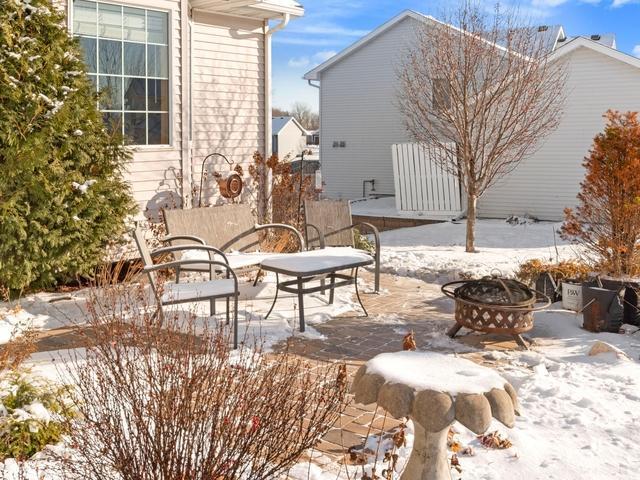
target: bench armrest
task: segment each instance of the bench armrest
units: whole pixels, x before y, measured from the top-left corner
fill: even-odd
[[[320,230],[315,224],[306,223],[305,225],[306,229],[311,228],[316,232],[318,238],[309,239],[308,231],[306,231],[307,237],[307,248],[310,248],[310,244],[314,241],[318,240],[320,249],[324,249],[326,245],[324,233],[320,231]]]
[[[181,245],[171,246],[159,248],[151,252],[151,256],[153,257],[161,254],[187,250],[198,250],[205,251],[209,253],[209,258],[211,261],[211,253],[221,256],[224,260],[225,264],[229,265],[227,257],[222,251],[214,247],[206,245],[197,244],[195,245]],[[202,263],[206,261],[204,260],[193,259]],[[191,261],[189,260],[183,260],[186,261]]]
[[[159,239],[163,243],[167,243],[176,240],[190,240],[195,242],[199,244],[206,245],[206,242],[201,238],[196,236],[190,235],[169,235]]]
[[[143,270],[146,273],[151,273],[160,270],[173,269],[177,270],[186,265],[189,265],[206,263],[213,267],[218,266],[224,268],[226,272],[227,278],[232,277],[236,284],[236,291],[237,289],[237,277],[234,271],[228,264],[214,260],[179,260],[175,261],[145,266]]]
[[[254,228],[256,232],[257,231],[268,229],[281,229],[289,231],[296,235],[299,243],[299,250],[300,252],[304,251],[305,247],[305,243],[302,235],[297,229],[290,225],[277,223],[271,223],[269,224],[256,224]]]
[[[350,228],[355,229],[361,226],[367,227],[370,230],[374,237],[374,241],[376,252],[376,256],[379,256],[380,246],[380,237],[378,229],[372,224],[367,222],[357,222],[359,223],[352,224]]]

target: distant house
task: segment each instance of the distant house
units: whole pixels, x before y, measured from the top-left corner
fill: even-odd
[[[69,32],[78,38],[83,49],[88,73],[98,89],[111,92],[100,105],[106,119],[128,137],[135,150],[126,175],[141,210],[156,210],[166,204],[189,206],[193,192],[200,183],[200,165],[207,154],[218,151],[237,164],[249,164],[255,151],[271,156],[271,37],[292,19],[304,15],[303,7],[294,0],[119,0],[94,1],[88,0],[52,0],[66,11]],[[213,185],[205,194],[214,199],[220,191]],[[221,169],[229,169],[221,158],[217,158]]]
[[[353,199],[362,197],[363,182],[374,179],[377,194],[395,194],[391,144],[410,142],[395,100],[398,89],[397,69],[402,59],[402,51],[411,45],[417,27],[438,20],[412,11],[405,11],[383,24],[355,43],[306,74],[306,80],[319,82],[322,135],[320,139],[320,158],[326,196]],[[542,219],[557,220],[562,217],[564,208],[575,205],[580,182],[584,175],[582,162],[590,147],[595,134],[602,130],[604,123],[602,116],[607,109],[640,111],[640,59],[616,50],[615,35],[609,34],[569,37],[561,26],[540,26],[537,31],[553,58],[566,60],[568,65],[567,99],[560,127],[545,140],[536,153],[525,159],[518,168],[487,192],[479,201],[479,214],[485,217],[503,218],[513,214],[520,215],[528,213]]]
[[[307,145],[319,145],[320,143],[320,131],[319,129],[317,130],[309,131],[307,135]]]
[[[272,118],[272,139],[273,151],[281,159],[287,158],[292,159],[301,153],[305,148],[307,144],[307,136],[308,132],[302,126],[293,116],[281,116]]]

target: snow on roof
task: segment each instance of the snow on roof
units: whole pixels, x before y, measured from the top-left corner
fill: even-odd
[[[307,130],[292,116],[282,116],[278,117],[272,117],[272,134],[277,135],[289,122],[293,121],[304,134],[307,134]]]

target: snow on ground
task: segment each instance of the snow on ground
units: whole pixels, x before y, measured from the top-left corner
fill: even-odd
[[[469,445],[476,451],[474,456],[459,455],[462,472],[454,477],[469,480],[481,480],[514,478],[537,479],[636,479],[640,470],[640,441],[638,435],[640,424],[640,333],[618,334],[594,334],[581,329],[582,316],[554,306],[549,310],[537,313],[534,328],[528,335],[537,342],[532,351],[474,351],[516,387],[520,400],[522,413],[511,430],[495,422],[489,431],[498,430],[514,444],[510,449],[498,450],[484,448],[470,431],[457,424],[458,437],[463,446]],[[496,267],[505,275],[513,274],[521,262],[531,258],[550,259],[575,257],[578,253],[554,234],[560,225],[549,223],[511,225],[499,220],[480,220],[477,229],[477,246],[480,253],[468,254],[464,252],[465,224],[451,222],[382,233],[383,270],[403,275],[441,281],[456,277],[460,272],[486,276]],[[242,292],[240,330],[264,336],[267,348],[290,335],[298,335],[297,299],[289,294],[281,296],[271,317],[264,319],[274,294],[273,278],[268,277],[266,282],[255,287],[245,286]],[[47,296],[37,295],[20,303],[26,313],[10,312],[12,305],[0,305],[0,335],[5,335],[9,327],[14,328],[21,315],[27,315],[42,328],[51,328],[65,324],[65,318],[77,316],[78,298],[51,303]],[[319,293],[305,296],[307,335],[319,337],[313,326],[347,310],[359,310],[352,297],[352,289],[347,287],[336,290],[336,303],[330,307]],[[337,474],[345,468],[335,463],[322,466],[303,464],[296,466],[291,478],[302,480],[322,480],[346,478]],[[463,355],[472,348],[446,337],[444,331],[433,335],[425,349],[433,348]],[[50,353],[34,355],[30,362],[36,371],[50,377],[57,373]],[[626,353],[628,360],[613,354],[587,355],[595,340],[607,342]],[[375,317],[380,323],[397,324],[396,333],[402,335],[404,328],[395,311]],[[0,466],[0,478],[5,478],[13,466],[6,463]],[[399,452],[402,463],[410,453],[410,444]],[[435,298],[433,304],[441,304],[443,298]]]
[[[254,343],[254,339],[261,339],[264,350],[269,351],[273,345],[292,336],[300,335],[311,338],[323,338],[312,326],[323,323],[336,316],[351,311],[360,312],[360,307],[353,297],[353,286],[336,288],[334,304],[328,305],[328,295],[318,293],[305,295],[305,321],[307,325],[305,333],[299,332],[298,296],[280,292],[274,309],[268,319],[263,319],[272,304],[275,293],[275,276],[268,274],[261,283],[254,287],[248,282],[242,282],[240,286],[239,319],[239,334],[241,339],[245,338],[249,344]],[[26,297],[18,302],[8,303],[0,303],[0,345],[5,343],[28,327],[43,331],[82,324],[85,314],[86,291],[78,291],[73,294],[55,295],[43,292]],[[188,310],[197,314],[202,322],[209,321],[209,301],[200,303],[182,304],[172,308]],[[217,301],[217,321],[224,316],[224,301]],[[359,287],[361,292],[373,289],[359,278]]]
[[[582,316],[562,310],[550,310],[536,314],[535,328],[529,334],[539,345],[531,352],[515,351],[491,354],[501,365],[498,369],[517,389],[523,416],[518,417],[514,429],[510,430],[496,423],[492,426],[508,435],[514,446],[507,450],[485,450],[475,439],[472,443],[476,451],[475,457],[460,457],[464,479],[524,478],[529,479],[636,479],[640,468],[640,443],[637,438],[640,425],[640,333],[628,335],[606,333],[594,334],[581,329]],[[607,342],[625,352],[632,360],[618,359],[615,355],[603,354],[589,357],[588,352],[596,340]],[[464,444],[473,439],[473,435],[467,431],[461,436]]]
[[[458,279],[460,275],[484,276],[497,271],[505,276],[511,276],[524,261],[531,259],[551,260],[576,258],[579,252],[578,248],[560,239],[557,232],[561,224],[546,222],[512,225],[503,220],[478,220],[476,229],[476,253],[465,253],[466,222],[447,222],[381,232],[382,271],[405,276],[420,278],[426,281],[446,281]]]
[[[451,471],[454,479],[483,480],[522,478],[529,480],[566,479],[587,480],[636,479],[640,470],[640,443],[637,436],[640,423],[640,333],[636,327],[630,334],[590,333],[581,328],[583,316],[561,309],[554,309],[536,314],[535,328],[528,335],[537,342],[532,351],[488,351],[483,356],[518,390],[521,412],[513,429],[508,429],[494,419],[488,432],[497,431],[512,442],[512,448],[499,450],[484,448],[474,434],[456,422],[453,428],[458,432],[455,438],[463,447],[470,446],[474,452],[473,456],[458,454],[462,472]],[[344,468],[334,463],[321,468],[312,466],[310,480],[353,479],[361,467],[350,467],[350,478]],[[596,340],[609,343],[627,354],[629,359],[618,358],[615,354],[587,355]],[[304,467],[309,464],[299,464],[291,478],[306,480]],[[398,451],[401,466],[408,458],[411,448],[404,448]],[[370,457],[364,471],[370,471],[374,458]]]

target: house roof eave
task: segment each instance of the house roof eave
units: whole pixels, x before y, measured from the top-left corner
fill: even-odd
[[[557,48],[551,55],[551,59],[555,60],[565,56],[579,48],[587,48],[627,64],[640,69],[640,59],[629,54],[620,51],[584,37],[575,37],[565,44]]]

